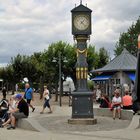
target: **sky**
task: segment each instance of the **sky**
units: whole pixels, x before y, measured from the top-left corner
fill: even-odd
[[[80,4],[80,0],[0,0],[0,66],[3,66],[10,62],[10,58],[16,56],[19,52],[20,54],[29,55],[35,53],[33,52],[38,52],[42,51],[47,48],[50,43],[62,40],[71,44],[73,44],[73,37],[71,33],[71,15],[70,11],[75,7],[75,3],[77,6]],[[92,34],[90,38],[90,42],[88,43],[95,45],[97,50],[102,47],[105,47],[112,57],[114,53],[113,52],[115,45],[119,38],[120,33],[125,32],[132,24],[132,23],[136,21],[140,15],[140,0],[83,0],[83,5],[87,5],[92,11]]]

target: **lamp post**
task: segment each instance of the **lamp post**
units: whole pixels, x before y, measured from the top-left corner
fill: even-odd
[[[135,89],[137,98],[137,102],[140,102],[140,35],[139,33],[138,40],[138,50],[137,61],[137,65],[136,76]]]
[[[62,66],[61,61],[61,52],[59,52],[59,91],[60,89],[59,98],[59,104],[61,108],[62,104],[62,99],[61,101],[62,93],[62,68],[61,64]]]
[[[59,71],[59,105],[62,106],[62,101],[63,89],[62,82],[63,84],[62,79],[62,68],[64,67],[61,65],[65,63],[63,62],[69,62],[67,60],[62,57],[62,53],[60,51],[58,54],[58,61],[55,59],[53,59],[53,62],[57,62],[58,63]],[[63,58],[63,59],[62,60],[62,58]]]

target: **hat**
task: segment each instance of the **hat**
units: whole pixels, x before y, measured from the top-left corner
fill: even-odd
[[[22,94],[17,94],[15,97],[15,98],[20,99],[22,98]]]

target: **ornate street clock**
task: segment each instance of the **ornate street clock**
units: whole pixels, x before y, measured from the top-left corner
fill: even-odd
[[[91,33],[91,14],[92,10],[91,10],[85,6],[81,4],[79,6],[75,8],[71,11],[72,13],[72,34],[75,35],[90,35]]]
[[[76,118],[82,118],[83,121],[83,118],[91,118],[91,123],[93,123],[93,97],[92,92],[89,91],[87,84],[88,71],[87,56],[87,39],[88,41],[90,34],[91,36],[91,16],[92,10],[82,4],[82,0],[80,4],[80,5],[71,10],[72,16],[72,33],[77,43],[76,51],[77,55],[76,72],[76,76],[77,82],[76,91],[72,93],[72,121]],[[71,120],[70,121],[71,123]]]

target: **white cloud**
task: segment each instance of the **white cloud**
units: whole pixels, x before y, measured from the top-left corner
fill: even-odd
[[[56,41],[63,40],[68,42],[73,43],[73,38],[71,34],[71,15],[70,10],[74,7],[75,3],[79,4],[79,0],[20,0],[0,0],[0,59],[0,63],[7,63],[10,59],[10,57],[14,56],[18,53],[25,54],[30,54],[36,51],[41,51],[47,48],[48,44]],[[103,47],[110,48],[111,53],[112,55],[115,44],[119,37],[120,32],[126,31],[129,26],[138,18],[140,12],[139,10],[140,0],[119,0],[115,1],[109,0],[99,0],[95,1],[91,0],[83,0],[83,4],[87,3],[89,7],[93,10],[92,18],[93,22],[93,32],[90,43],[96,44],[97,48]]]

